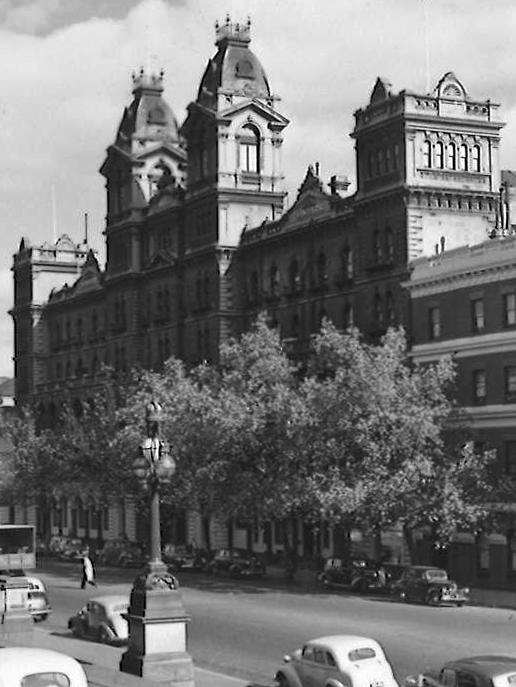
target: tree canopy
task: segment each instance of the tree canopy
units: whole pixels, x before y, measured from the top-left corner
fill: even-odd
[[[6,440],[2,485],[14,495],[43,501],[59,483],[104,496],[139,493],[131,467],[145,433],[145,407],[153,399],[164,408],[163,434],[170,443],[177,466],[175,477],[162,496],[175,504],[199,510],[207,528],[211,517],[238,517],[250,523],[299,518],[373,532],[401,523],[408,534],[416,528],[430,528],[438,541],[447,542],[458,528],[474,528],[486,517],[486,502],[496,500],[496,486],[490,475],[493,455],[475,452],[462,429],[464,422],[451,396],[456,371],[449,357],[427,366],[412,365],[403,330],[391,328],[378,345],[368,344],[356,331],[340,332],[327,320],[313,340],[312,353],[303,372],[286,355],[278,332],[268,327],[265,315],[260,316],[249,331],[221,346],[219,363],[187,369],[183,363],[171,358],[160,371],[136,370],[119,388],[111,382],[79,410],[64,404],[57,427],[37,432],[33,416],[26,413],[3,423],[2,432]]]

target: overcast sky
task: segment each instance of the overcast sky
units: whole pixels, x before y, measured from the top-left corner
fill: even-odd
[[[68,233],[76,242],[82,240],[84,212],[89,214],[89,239],[103,260],[104,184],[98,171],[108,145],[112,143],[124,106],[131,102],[131,72],[142,65],[165,70],[165,96],[181,122],[188,102],[194,99],[207,59],[214,54],[214,22],[229,13],[235,21],[252,20],[252,47],[265,68],[273,92],[282,98],[278,109],[292,121],[285,132],[284,161],[289,200],[293,199],[308,164],[319,161],[324,181],[334,173],[353,175],[353,149],[350,137],[353,111],[367,102],[377,75],[389,78],[394,88],[425,92],[428,74],[432,88],[445,71],[454,71],[472,97],[501,102],[506,123],[501,152],[503,167],[516,169],[516,2],[510,0],[249,0],[0,0],[0,151],[0,212],[4,245],[0,266],[0,375],[12,375],[12,322],[6,311],[12,306],[12,257],[23,235],[35,243],[53,239],[52,186],[55,190],[57,233]]]

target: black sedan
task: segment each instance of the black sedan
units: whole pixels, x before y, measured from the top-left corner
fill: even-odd
[[[402,601],[425,603],[429,605],[452,605],[461,606],[469,600],[469,591],[467,587],[459,588],[456,582],[449,579],[447,572],[443,569],[431,566],[409,566],[405,570],[399,580],[392,586],[392,593]]]
[[[215,555],[208,565],[207,570],[210,574],[217,575],[227,575],[233,577],[253,577],[260,578],[265,576],[266,572],[265,566],[253,552],[240,549],[221,549],[216,552]]]
[[[379,591],[384,591],[387,589],[388,577],[383,566],[376,563],[370,559],[357,557],[348,559],[330,558],[326,560],[323,570],[317,577],[318,581],[329,587],[340,588],[351,591],[363,593],[374,590]]]

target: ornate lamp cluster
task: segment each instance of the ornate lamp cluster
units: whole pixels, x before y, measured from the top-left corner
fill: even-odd
[[[163,418],[163,409],[159,403],[153,401],[146,406],[146,430],[147,435],[140,445],[140,452],[133,462],[133,472],[142,486],[156,487],[162,484],[170,483],[176,470],[176,463],[170,454],[169,443],[160,437]]]

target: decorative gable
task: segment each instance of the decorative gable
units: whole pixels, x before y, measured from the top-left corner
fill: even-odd
[[[312,220],[320,219],[322,217],[331,213],[331,196],[325,192],[321,181],[315,174],[312,166],[309,166],[302,184],[298,192],[297,198],[294,204],[281,221],[282,227],[282,231],[289,231],[305,224]]]

